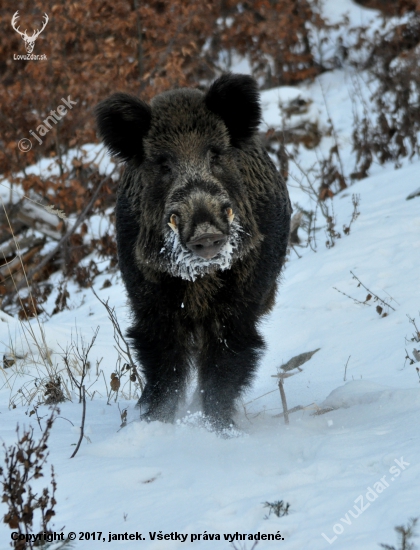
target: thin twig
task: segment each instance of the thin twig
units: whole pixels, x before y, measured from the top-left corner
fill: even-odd
[[[110,389],[108,392],[108,384],[105,378],[105,375],[102,369],[101,371],[102,375],[103,375],[105,387],[107,394],[107,405],[110,405],[111,391]]]
[[[66,418],[61,416],[57,416],[57,418],[60,418],[65,420],[72,424],[73,427],[74,425],[74,423],[70,420]]]
[[[360,214],[360,210],[359,212],[358,207],[360,203],[360,195],[356,194],[353,194],[352,197],[353,210],[352,215],[350,222],[348,226],[343,226],[343,230],[346,235],[350,235],[351,227],[353,223],[358,217]]]
[[[414,318],[411,318],[407,313],[407,316],[410,322],[415,328],[415,333],[413,336],[412,341],[420,342],[420,331],[417,326]]]
[[[356,279],[361,286],[377,300],[382,303],[385,307],[389,307],[390,308],[394,311],[397,311],[392,306],[378,296],[364,285],[356,275],[351,271],[350,272],[355,280]]]
[[[127,357],[132,371],[135,375],[142,392],[144,389],[144,383],[139,373],[136,365],[132,357],[129,346],[123,334],[120,326],[115,312],[115,308],[111,308],[108,303],[108,299],[106,302],[100,298],[92,287],[91,289],[93,293],[98,300],[105,308],[108,314],[110,320],[113,326],[114,332],[114,339],[116,343],[116,346],[114,346],[119,354],[125,361],[125,357]],[[125,345],[125,350],[121,347],[119,338],[123,341]]]
[[[366,302],[363,302],[353,297],[352,297],[344,292],[335,287],[332,288],[334,289],[345,296],[351,299],[355,302],[362,305],[370,306],[372,305]]]
[[[82,440],[84,436],[85,414],[86,416],[86,402],[85,391],[85,387],[84,385],[82,386],[83,392],[83,404],[82,421],[80,429],[80,436],[75,450],[71,456],[70,458],[74,458],[77,453],[80,447]]]
[[[24,277],[18,284],[16,281],[11,270],[9,268],[9,273],[16,291],[17,293],[20,285],[24,286],[25,282],[27,284],[32,305],[40,332],[45,351],[45,354],[42,353],[42,348],[37,339],[32,326],[29,322],[29,320],[26,309],[20,297],[19,300],[21,307],[28,322],[26,327],[22,323],[22,329],[28,330],[41,356],[46,363],[46,367],[53,367],[49,356],[48,349],[43,328],[39,319],[33,297],[29,287],[28,279],[21,255],[19,254],[20,261]],[[19,252],[19,246],[3,201],[0,197],[5,215],[14,241],[16,249]],[[14,294],[12,290],[3,300],[0,306],[0,308],[4,308],[8,299]],[[29,343],[25,333],[25,338],[28,344],[28,348],[30,349]],[[6,259],[3,253],[4,261]]]
[[[248,405],[261,398],[272,393],[276,392],[278,390],[272,390],[268,392],[259,396],[244,404],[242,404],[246,407]]]
[[[281,398],[283,408],[285,424],[289,424],[289,419],[287,405],[286,397],[283,384],[283,378],[279,378],[279,387]]]
[[[342,179],[345,183],[345,179],[344,170],[339,147],[338,140],[334,124],[329,110],[324,89],[322,84],[322,80],[319,78],[319,83],[321,90],[326,110],[332,131],[335,144],[336,148],[336,152],[340,166]]]
[[[351,357],[351,355],[350,355],[346,363],[345,368],[344,377],[343,381],[346,381],[346,373],[348,364]]]

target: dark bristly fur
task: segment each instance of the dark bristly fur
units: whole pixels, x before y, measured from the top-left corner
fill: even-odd
[[[111,153],[126,161],[127,166],[119,188],[116,210],[119,263],[135,320],[128,331],[146,379],[146,386],[139,402],[144,419],[172,421],[186,385],[191,365],[196,365],[203,412],[219,431],[231,425],[236,398],[251,384],[264,343],[257,329],[259,319],[273,307],[278,277],[285,258],[291,211],[287,188],[256,135],[261,113],[257,83],[249,76],[227,74],[215,81],[206,93],[189,89],[178,89],[155,96],[150,106],[136,98],[117,93],[97,106],[97,119],[100,134]],[[216,261],[198,263],[197,271],[190,271],[174,259],[173,250],[188,252],[186,243],[204,232],[224,235],[232,246],[226,254],[227,264]],[[176,221],[176,236],[168,225],[173,214]]]

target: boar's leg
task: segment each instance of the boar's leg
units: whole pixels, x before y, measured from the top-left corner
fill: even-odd
[[[225,321],[222,335],[205,327],[204,344],[199,359],[199,388],[201,392],[203,405],[203,411],[218,430],[226,429],[233,425],[232,417],[235,411],[235,401],[251,382],[256,369],[260,354],[265,345],[254,324],[238,320],[229,326]]]
[[[156,420],[167,422],[173,422],[179,400],[184,393],[189,367],[188,358],[185,348],[185,343],[182,337],[178,335],[173,326],[169,327],[162,326],[162,317],[159,325],[148,317],[147,321],[139,322],[129,329],[128,336],[132,339],[134,348],[142,369],[146,382],[145,388],[137,405],[140,409],[142,419],[151,421]]]

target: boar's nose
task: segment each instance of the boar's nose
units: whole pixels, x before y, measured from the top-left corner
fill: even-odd
[[[197,238],[190,241],[186,243],[188,249],[195,253],[197,255],[205,259],[210,259],[217,255],[220,250],[227,241],[227,236],[222,233],[204,233]]]

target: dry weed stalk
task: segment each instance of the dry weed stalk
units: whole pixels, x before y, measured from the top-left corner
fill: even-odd
[[[417,326],[415,319],[407,315],[409,321],[414,327],[415,331],[410,339],[405,338],[406,342],[413,342],[419,345],[420,341],[420,331]],[[410,365],[413,365],[420,362],[420,346],[419,349],[413,347],[412,353],[413,357],[411,357],[406,348],[406,354],[405,361],[408,360]],[[420,382],[420,369],[417,365],[416,369]]]
[[[383,307],[393,309],[391,310],[396,311],[394,307],[393,307],[385,300],[381,298],[362,283],[358,277],[351,271],[350,272],[353,277],[358,283],[358,287],[362,286],[368,293],[367,298],[366,296],[366,301],[369,301],[373,297],[374,302],[379,302],[384,306],[382,307],[378,305],[375,310],[384,318],[388,313],[383,313]]]
[[[80,429],[80,434],[78,442],[75,449],[70,458],[74,458],[76,455],[79,449],[84,436],[84,430],[86,414],[86,395],[85,386],[83,385],[81,389],[82,391],[82,397],[81,395],[83,406],[82,417]]]
[[[351,271],[352,278],[356,280],[358,284],[357,287],[362,287],[368,292],[364,301],[359,300],[349,295],[335,287],[332,288],[357,303],[357,304],[371,306],[370,301],[379,302],[375,309],[381,317],[387,317],[390,309],[396,311],[394,307],[390,305],[387,301],[381,298],[362,283],[360,279]],[[389,301],[395,301],[391,296]],[[385,307],[387,311],[383,311]]]
[[[43,471],[48,456],[47,443],[53,423],[59,413],[59,409],[54,408],[46,422],[46,426],[38,443],[34,439],[34,431],[31,427],[20,436],[18,426],[17,429],[18,443],[9,447],[4,446],[5,454],[5,466],[0,468],[0,473],[2,485],[2,501],[8,506],[8,510],[4,516],[4,522],[22,538],[14,541],[14,548],[18,550],[32,549],[48,541],[47,536],[53,532],[50,523],[55,514],[54,508],[56,504],[55,494],[57,485],[52,467],[51,470],[51,488],[44,488],[40,494],[33,491],[32,482],[44,476]],[[46,535],[41,540],[34,542],[33,537],[33,525],[36,512],[40,511],[40,536]]]
[[[130,381],[129,400],[131,397],[131,382],[137,382],[137,383],[142,393],[144,387],[144,383],[131,354],[129,346],[123,334],[116,315],[115,308],[109,305],[109,300],[105,301],[99,297],[92,287],[92,291],[97,299],[105,308],[109,318],[113,326],[115,346],[114,346],[117,351],[119,356],[118,365],[120,365],[122,360],[126,372],[130,371],[129,383]],[[117,375],[120,381],[122,374],[121,368],[117,368],[118,372]]]
[[[412,539],[418,536],[415,531],[416,526],[419,518],[410,518],[407,525],[402,525],[395,527],[395,531],[396,531],[399,537],[399,544],[397,548],[393,546],[386,544],[380,544],[380,546],[386,550],[415,550],[416,547],[412,541]]]
[[[8,366],[13,366],[11,377],[2,369],[6,382],[12,390],[11,378],[15,378],[22,373],[21,361],[32,365],[36,370],[36,375],[32,375],[32,381],[24,384],[10,400],[10,406],[15,407],[15,401],[19,398],[26,404],[30,404],[39,393],[43,392],[42,399],[50,403],[64,401],[64,391],[69,396],[67,388],[62,389],[61,384],[62,380],[61,375],[62,369],[52,362],[52,353],[47,344],[44,327],[39,317],[36,302],[31,291],[22,257],[20,253],[20,247],[8,215],[2,200],[2,206],[13,240],[24,278],[17,284],[12,270],[9,268],[9,275],[14,285],[25,319],[19,319],[28,352],[24,357],[16,354],[10,340],[10,347],[13,364],[8,360]],[[28,296],[26,300],[35,317],[39,331],[38,335],[29,319],[28,312],[18,291],[18,286],[26,284],[28,291]],[[31,343],[35,346],[39,356],[34,355]]]
[[[95,331],[91,339],[90,343],[86,344],[81,337],[79,344],[79,338],[77,333],[75,342],[72,340],[70,347],[65,350],[63,354],[63,360],[73,389],[77,388],[79,395],[79,402],[83,405],[79,439],[75,450],[70,458],[72,458],[77,454],[84,436],[89,440],[84,433],[86,410],[86,395],[87,391],[85,385],[85,380],[90,370],[90,362],[88,358],[90,352],[95,343],[99,330],[99,325]],[[99,379],[99,373],[98,373],[94,383]],[[77,365],[78,375],[74,374]],[[96,363],[99,368],[100,361]],[[71,360],[72,353],[74,361]],[[77,376],[81,377],[78,380]]]
[[[70,346],[63,352],[63,360],[71,383],[72,389],[76,388],[79,393],[79,403],[82,403],[84,390],[85,386],[84,382],[86,377],[89,373],[91,366],[88,356],[95,343],[100,327],[98,326],[95,331],[89,344],[85,343],[81,336],[79,343],[79,336],[76,329],[76,341],[73,340],[73,334]],[[80,376],[80,380],[78,380],[76,376]],[[99,378],[99,373],[95,381]],[[99,366],[100,361],[98,363]],[[76,371],[76,375],[74,373]]]
[[[9,407],[15,408],[19,402],[23,405],[29,405],[37,398],[37,403],[54,404],[70,399],[70,393],[65,383],[62,374],[66,369],[51,361],[51,350],[44,351],[33,330],[28,329],[28,335],[26,332],[27,328],[21,320],[20,322],[28,348],[28,353],[21,354],[17,353],[13,341],[9,341],[7,354],[3,358],[3,368],[0,367],[0,371],[5,380],[4,386],[8,386],[10,393]],[[30,377],[14,392],[17,381],[23,376]],[[35,341],[38,354],[34,353],[29,340]]]
[[[360,213],[359,209],[358,208],[360,204],[360,195],[356,194],[353,194],[352,197],[353,210],[351,219],[348,226],[343,225],[343,231],[345,235],[349,235],[351,230],[351,227],[355,220],[359,217]]]
[[[357,48],[364,48],[369,54],[366,61],[361,68],[368,71],[368,77],[374,89],[370,91],[369,108],[363,108],[363,116],[359,118],[356,108],[353,126],[353,149],[356,153],[356,166],[351,178],[358,179],[366,177],[373,162],[393,162],[396,169],[400,167],[403,158],[411,159],[420,154],[420,145],[418,137],[420,128],[420,112],[418,106],[418,100],[420,88],[420,73],[418,63],[418,49],[420,29],[420,11],[414,10],[406,21],[397,21],[393,24],[384,24],[381,30],[376,31],[372,38],[362,29]],[[360,103],[361,94],[360,89],[356,91]]]

